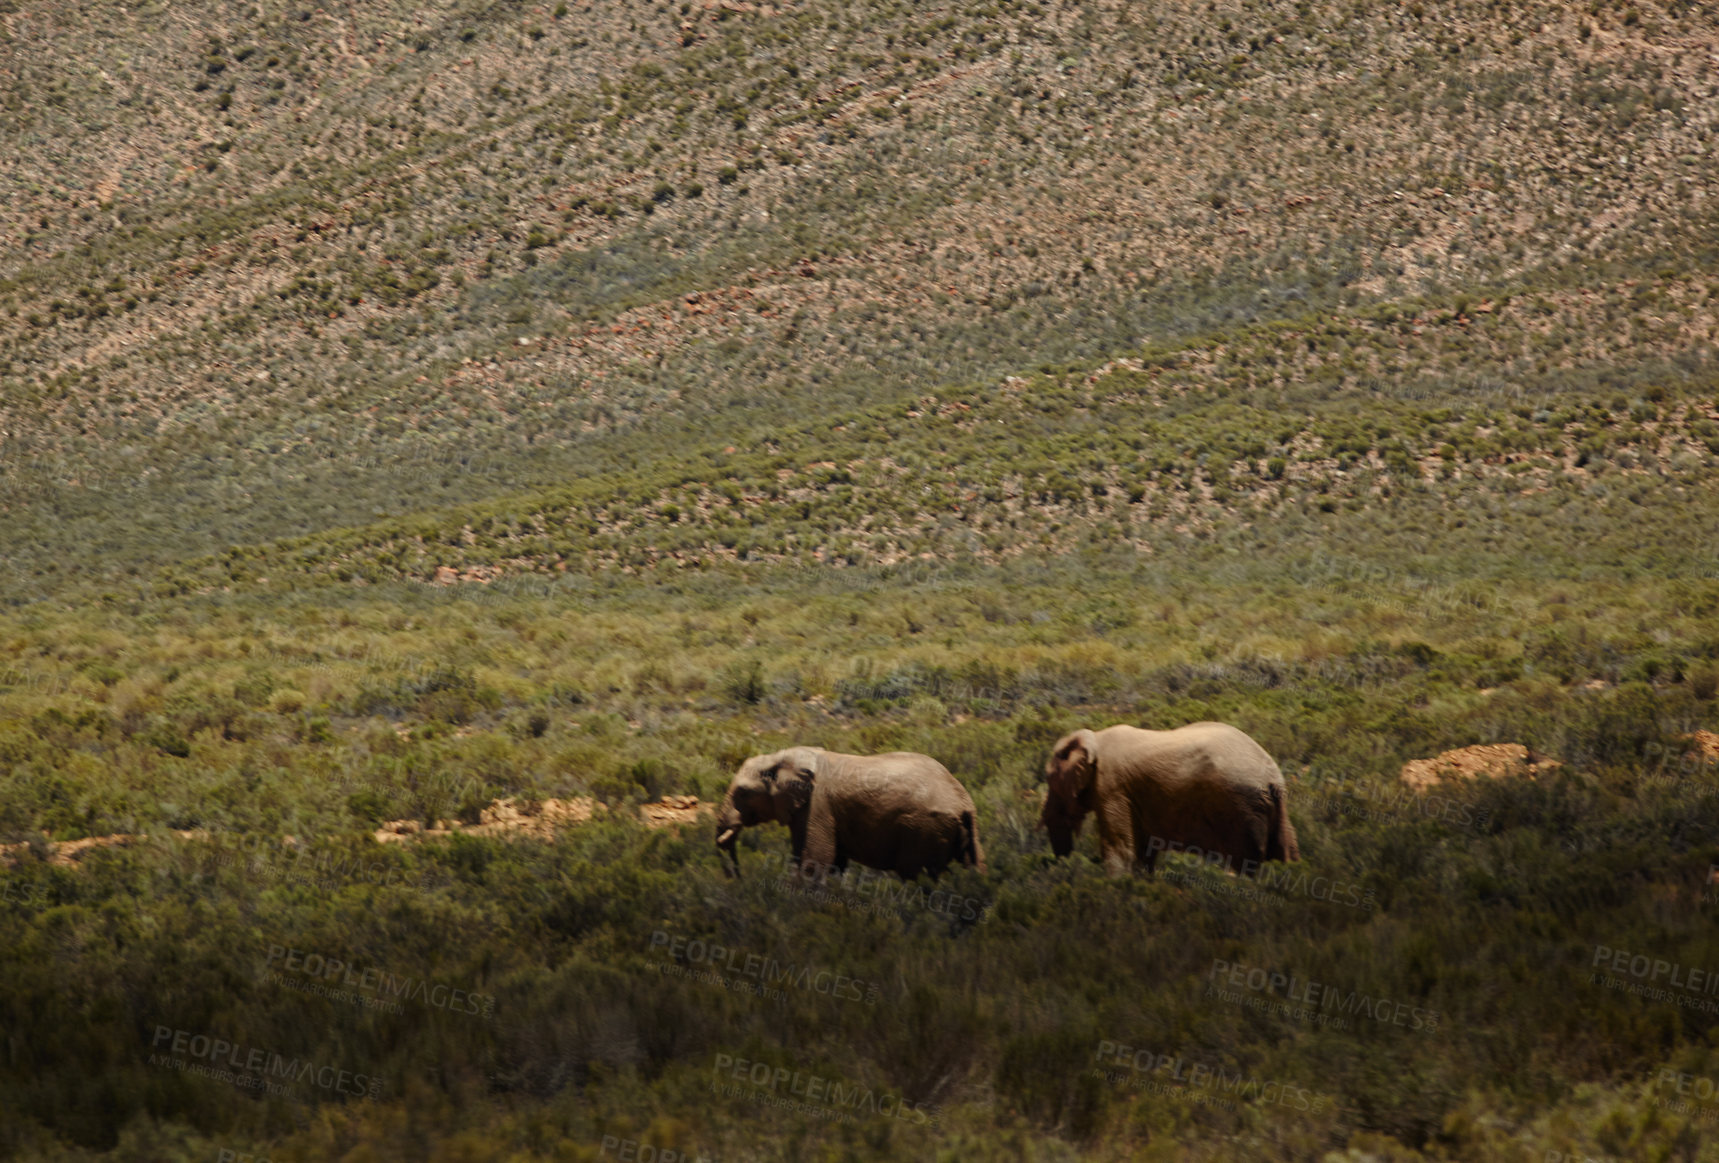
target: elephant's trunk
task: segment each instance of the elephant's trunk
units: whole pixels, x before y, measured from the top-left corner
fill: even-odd
[[[1075,839],[1087,813],[1077,804],[1072,806],[1065,803],[1054,788],[1047,795],[1041,815],[1041,824],[1047,832],[1054,855],[1059,858],[1068,856],[1074,849]]]
[[[1068,857],[1074,849],[1074,834],[1071,828],[1047,828],[1053,854],[1059,858]]]
[[[743,825],[740,815],[734,804],[731,792],[725,799],[717,814],[715,843],[722,858],[724,870],[729,876],[739,877],[739,869],[736,845],[738,836]]]

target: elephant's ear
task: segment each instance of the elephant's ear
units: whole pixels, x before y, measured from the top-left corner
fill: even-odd
[[[1052,795],[1070,801],[1082,794],[1092,782],[1096,766],[1096,739],[1091,729],[1082,729],[1060,739],[1053,753],[1049,783]]]
[[[763,779],[763,772],[770,766],[771,756],[756,755],[744,760],[731,781],[731,790],[735,788],[750,788]]]
[[[810,803],[815,785],[818,755],[789,750],[772,757],[773,763],[766,769],[765,777],[773,796],[785,799],[795,812],[803,809]]]

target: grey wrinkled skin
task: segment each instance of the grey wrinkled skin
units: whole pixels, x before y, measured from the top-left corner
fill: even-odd
[[[1265,860],[1298,861],[1298,843],[1288,815],[1286,787],[1277,764],[1254,739],[1227,723],[1201,722],[1162,732],[1121,725],[1097,731],[1083,729],[1063,737],[1054,747],[1045,767],[1049,787],[1041,818],[1056,856],[1068,856],[1087,814],[1096,815],[1104,867],[1113,876],[1134,870],[1150,873],[1160,852],[1190,849],[1233,870],[1253,874]]]
[[[788,826],[794,861],[803,868],[843,870],[852,861],[911,879],[923,872],[936,876],[953,862],[985,870],[973,802],[966,790],[943,765],[926,755],[904,752],[859,757],[811,747],[796,747],[747,759],[735,775],[717,814],[716,844],[731,875],[739,875],[735,843],[742,828],[773,821]]]

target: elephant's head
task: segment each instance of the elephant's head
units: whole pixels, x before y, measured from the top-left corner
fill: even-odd
[[[751,757],[744,762],[734,777],[717,813],[716,846],[723,855],[726,872],[737,876],[739,872],[736,844],[740,829],[772,821],[789,825],[806,814],[811,801],[820,752],[814,748],[791,748],[776,753]]]
[[[1045,774],[1049,785],[1040,821],[1048,833],[1053,851],[1059,857],[1070,855],[1084,818],[1091,809],[1092,788],[1096,773],[1096,740],[1092,730],[1082,729],[1059,740],[1046,763]]]

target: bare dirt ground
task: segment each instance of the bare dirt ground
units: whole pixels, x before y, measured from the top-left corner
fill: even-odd
[[[419,820],[392,820],[373,834],[379,843],[392,843],[412,839],[443,837],[453,834],[519,836],[550,840],[558,830],[585,822],[598,814],[606,814],[610,809],[588,797],[577,797],[567,800],[519,801],[510,797],[496,801],[482,811],[479,823],[468,826],[456,820],[439,820],[434,828],[425,828]],[[639,807],[640,820],[648,827],[658,828],[696,822],[701,816],[713,813],[714,804],[701,804],[696,796],[676,795]]]
[[[1711,760],[1719,760],[1719,733],[1703,730],[1697,730],[1685,738],[1692,745],[1692,749],[1698,752],[1703,758]]]
[[[511,797],[496,801],[481,812],[479,824],[466,825],[456,820],[440,820],[430,829],[417,820],[390,820],[372,834],[378,843],[398,843],[414,840],[443,838],[456,834],[551,840],[561,829],[581,824],[600,814],[608,814],[611,810],[588,796],[564,800],[518,801]],[[646,827],[657,828],[694,823],[714,812],[715,804],[701,803],[695,795],[671,795],[639,807],[639,818]],[[61,866],[75,865],[89,850],[126,845],[149,838],[132,834],[115,834],[45,844],[45,860]],[[31,842],[0,845],[0,862],[14,866]],[[212,833],[200,829],[173,831],[182,840],[212,840]]]
[[[1558,761],[1535,753],[1519,743],[1475,745],[1442,753],[1437,758],[1412,760],[1404,765],[1400,777],[1402,783],[1416,790],[1427,790],[1447,780],[1520,776],[1534,778],[1539,772],[1562,766]]]
[[[114,834],[46,844],[46,861],[63,867],[75,864],[89,851],[102,848],[124,846],[148,837],[132,834]],[[0,846],[0,861],[10,866],[16,864],[19,853],[31,847],[30,841]],[[201,829],[191,830],[175,830],[173,834],[182,840],[207,840],[211,834]]]

